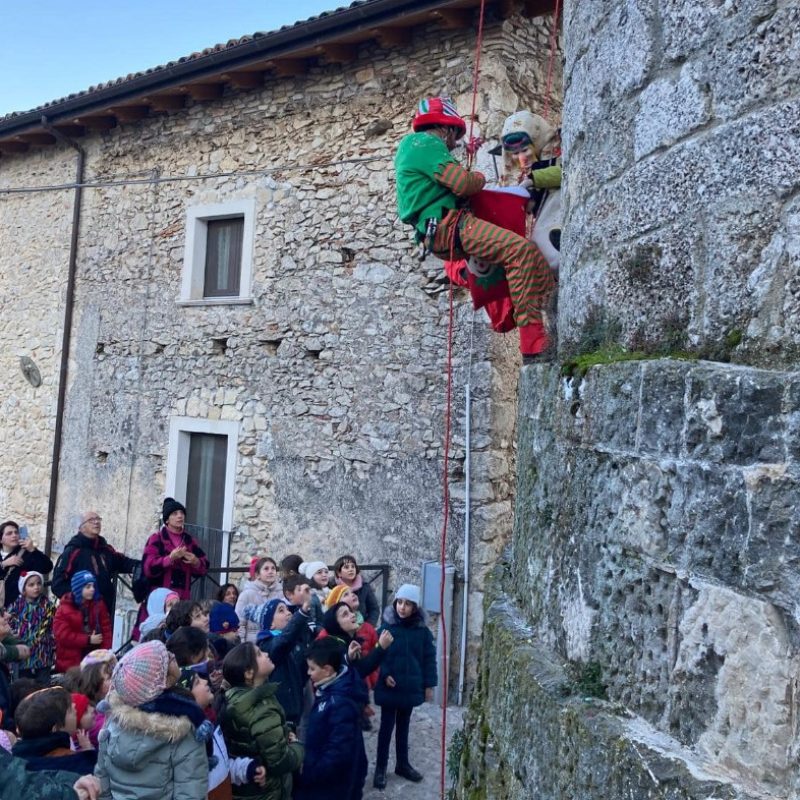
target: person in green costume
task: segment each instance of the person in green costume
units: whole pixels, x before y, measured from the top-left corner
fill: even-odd
[[[535,360],[547,350],[550,343],[542,319],[542,310],[555,286],[553,273],[537,247],[531,242],[513,232],[476,217],[462,206],[462,201],[482,190],[486,181],[482,173],[470,172],[460,165],[451,152],[466,131],[466,125],[448,98],[434,97],[420,101],[412,123],[413,132],[401,140],[395,158],[397,202],[400,220],[414,227],[416,239],[438,258],[447,259],[473,257],[505,267],[516,323],[520,330],[520,348],[525,361]]]

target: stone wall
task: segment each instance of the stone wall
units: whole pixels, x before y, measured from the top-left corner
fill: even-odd
[[[240,423],[234,508],[232,564],[246,564],[251,554],[298,552],[330,561],[351,550],[364,562],[393,564],[392,585],[418,579],[421,560],[436,558],[441,527],[444,382],[448,309],[441,264],[434,258],[419,266],[408,230],[396,218],[391,156],[421,95],[451,93],[463,114],[470,110],[475,31],[416,30],[412,47],[389,50],[365,44],[353,65],[314,67],[303,77],[269,80],[262,90],[228,93],[222,98],[87,138],[87,181],[134,181],[85,191],[80,240],[75,325],[55,540],[67,539],[73,512],[92,505],[105,516],[105,531],[116,544],[135,554],[156,522],[166,482],[169,419],[179,416]],[[462,571],[464,463],[463,389],[470,363],[473,398],[473,562],[471,630],[477,638],[482,620],[482,579],[511,530],[517,366],[516,336],[493,338],[482,312],[475,317],[473,337],[467,297],[457,294],[450,556]],[[187,206],[253,198],[256,210],[252,305],[178,307]],[[488,77],[482,84],[477,132],[492,133],[517,107],[541,105],[547,61],[547,27],[540,18],[491,19],[487,23],[482,64]],[[68,244],[69,192],[0,197],[4,241],[0,272],[14,276],[15,254],[33,255],[23,225],[5,226],[5,219],[59,219],[37,229],[36,247],[53,254],[53,280],[65,277],[65,259],[54,258]],[[53,163],[70,165],[71,153],[52,148],[39,156],[2,159],[0,177],[3,186],[53,183]],[[8,505],[8,512],[38,524],[44,520],[49,462],[45,459],[29,477],[25,496]],[[1,491],[16,492],[17,471],[29,458],[29,446],[10,429]],[[52,335],[62,311],[55,302],[38,324]],[[48,393],[41,433],[49,434],[54,408]],[[325,167],[308,165],[360,157],[374,160]],[[41,287],[15,282],[14,290],[31,298]],[[5,327],[3,341],[17,341],[17,329]],[[48,388],[55,385],[55,361],[48,366]],[[200,176],[222,172],[232,175],[204,180]]]
[[[489,791],[489,797],[594,798],[651,797],[799,797],[800,738],[796,723],[800,692],[800,632],[797,613],[799,517],[794,503],[800,478],[797,447],[798,375],[704,362],[657,360],[596,366],[585,375],[564,379],[555,368],[524,369],[520,393],[519,466],[514,537],[494,587],[484,645],[481,696],[473,711],[483,720],[483,753],[470,752],[470,782],[485,783],[495,761],[507,784]],[[521,751],[516,743],[532,717],[532,730],[546,730]]]
[[[798,234],[800,173],[800,41],[800,5],[776,0],[725,2],[675,0],[599,1],[590,3],[566,2],[564,24],[566,45],[564,131],[567,215],[559,326],[565,345],[581,341],[589,311],[601,309],[614,319],[622,343],[647,350],[691,349],[706,355],[768,366],[795,363],[798,353]]]
[[[480,677],[467,726],[458,797],[558,800],[800,798],[800,683],[798,459],[797,282],[798,266],[798,4],[794,2],[702,2],[647,0],[638,2],[567,2],[564,19],[566,216],[559,300],[560,364],[522,369],[519,404],[518,486],[513,537],[488,590]]]
[[[40,541],[46,515],[63,327],[64,300],[73,200],[71,193],[55,192],[8,196],[0,194],[0,295],[2,302],[0,321],[0,368],[4,377],[4,390],[0,405],[0,447],[5,455],[0,461],[0,506],[2,519],[19,517],[28,522],[40,523],[32,527]],[[28,184],[28,175],[36,175],[35,183],[58,184],[74,180],[75,172],[72,154],[66,152],[33,155],[27,161],[27,170],[20,170],[20,163],[0,166],[0,188]],[[35,388],[26,379],[19,365],[22,357],[31,358],[41,375],[41,385]]]

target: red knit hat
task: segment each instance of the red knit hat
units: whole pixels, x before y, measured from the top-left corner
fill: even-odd
[[[460,137],[466,133],[466,126],[465,122],[456,110],[451,99],[444,97],[433,97],[424,99],[419,104],[411,126],[416,131],[431,126],[444,126],[458,128]]]
[[[76,718],[80,728],[80,721],[90,706],[90,699],[85,694],[77,693],[72,693],[71,697],[76,710]]]

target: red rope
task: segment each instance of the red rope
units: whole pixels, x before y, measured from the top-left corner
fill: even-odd
[[[444,505],[440,555],[440,564],[441,570],[439,600],[442,642],[442,720],[441,724],[440,799],[445,800],[446,788],[447,744],[447,714],[449,673],[448,642],[444,601],[445,597],[445,567],[447,551],[447,536],[449,517],[449,458],[451,431],[452,393],[452,362],[454,315],[454,304],[453,285],[450,281],[449,289],[446,405],[444,443],[443,488]],[[473,132],[476,113],[486,0],[481,0],[477,35],[473,85],[473,91],[468,140],[471,145],[474,141]],[[462,212],[458,212],[449,239],[450,261],[454,260],[456,235]],[[469,147],[467,154],[467,169],[471,168],[477,148]],[[464,559],[468,558],[470,554],[464,553]]]
[[[478,87],[480,72],[480,60],[482,48],[483,32],[485,13],[485,4],[486,0],[481,0],[478,29],[476,44],[476,50],[474,71],[472,105],[471,109],[468,142],[473,143],[473,131],[476,114]],[[467,154],[467,169],[471,168],[473,159],[476,152],[476,148],[469,147]]]
[[[549,121],[550,107],[550,103],[552,91],[552,79],[553,69],[557,47],[557,39],[559,19],[560,4],[560,0],[555,0],[555,6],[553,14],[553,21],[550,39],[550,48],[545,96],[544,109],[543,118]]]

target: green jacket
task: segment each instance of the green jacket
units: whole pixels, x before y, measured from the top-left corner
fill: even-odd
[[[449,163],[459,163],[448,150],[443,140],[431,133],[417,132],[405,136],[400,142],[395,158],[397,205],[400,219],[414,226],[419,237],[424,236],[428,219],[434,217],[440,221],[448,212],[456,207],[457,197],[446,187],[438,183],[433,177]]]
[[[19,654],[17,647],[21,642],[17,637],[12,634],[8,634],[0,643],[0,662],[12,662],[21,660]]]
[[[230,756],[258,758],[266,769],[267,779],[264,787],[251,784],[233,787],[235,798],[246,798],[262,800],[290,800],[292,792],[292,773],[299,769],[303,763],[304,751],[301,743],[288,743],[284,711],[276,699],[277,683],[265,683],[256,688],[236,687],[228,690],[225,695],[226,704],[220,723]]]
[[[37,800],[76,800],[77,795],[72,787],[79,777],[76,773],[61,771],[49,771],[29,772],[23,759],[13,757],[9,753],[0,747],[0,798],[37,798]]]

